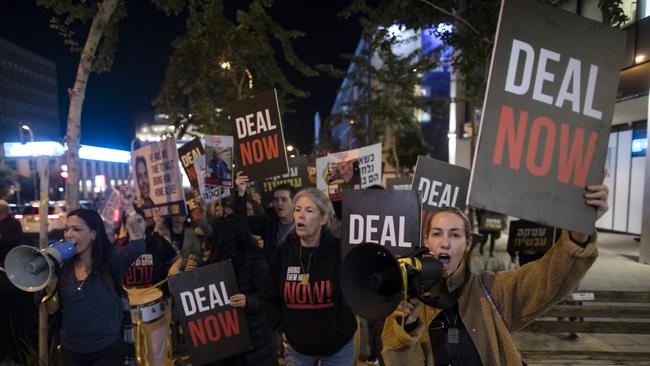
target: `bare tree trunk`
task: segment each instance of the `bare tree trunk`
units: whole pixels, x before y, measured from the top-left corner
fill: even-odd
[[[40,182],[39,223],[39,249],[45,249],[48,244],[48,220],[49,198],[49,157],[43,156],[39,156],[36,162]],[[39,323],[38,327],[39,333],[39,346],[38,350],[39,354],[40,365],[44,366],[48,366],[48,344],[47,333],[48,315],[42,303],[39,308]]]
[[[384,129],[384,134],[383,139],[385,148],[390,154],[394,164],[395,172],[396,176],[401,176],[400,161],[397,152],[397,142],[394,128],[391,126],[390,122],[386,122]]]
[[[92,22],[90,30],[83,49],[81,55],[74,86],[69,92],[70,103],[67,121],[67,130],[65,138],[68,146],[66,154],[66,161],[68,168],[68,177],[66,181],[65,197],[66,199],[66,209],[68,212],[79,207],[79,159],[80,135],[81,131],[80,122],[82,110],[88,79],[95,56],[98,45],[103,35],[104,30],[110,19],[117,5],[118,0],[104,0],[98,7],[98,11]]]

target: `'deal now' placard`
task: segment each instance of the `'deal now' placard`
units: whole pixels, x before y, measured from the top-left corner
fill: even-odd
[[[257,94],[254,98],[249,98],[235,102],[228,106],[232,124],[237,164],[237,170],[240,170],[253,181],[260,180],[269,177],[281,175],[288,173],[288,167],[283,130],[276,91],[275,89]]]
[[[600,184],[603,180],[605,157],[625,45],[625,33],[602,24],[535,0],[503,0],[491,65],[478,144],[475,156],[470,186],[469,201],[470,205],[544,224],[590,234],[594,229],[596,209],[585,204],[584,195],[586,185]]]
[[[182,326],[186,347],[193,365],[202,365],[250,350],[252,346],[245,314],[242,309],[233,308],[229,303],[230,296],[239,293],[233,266],[229,260],[220,262],[175,275],[170,277],[170,289],[173,299],[174,309]]]

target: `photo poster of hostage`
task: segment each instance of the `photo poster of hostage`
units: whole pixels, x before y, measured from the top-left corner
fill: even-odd
[[[261,196],[262,201],[264,205],[271,202],[273,197],[273,191],[278,185],[287,184],[293,187],[297,192],[305,187],[309,186],[307,167],[307,157],[303,156],[289,158],[289,172],[280,176],[271,177],[255,183],[256,190]]]
[[[327,184],[329,197],[330,201],[340,201],[342,198],[342,193],[343,189],[361,189],[361,175],[359,165],[360,149],[354,149],[335,153],[331,153],[327,155],[328,163],[328,169]]]
[[[350,250],[363,243],[374,243],[384,246],[393,254],[400,257],[410,254],[416,249],[420,247],[420,207],[418,197],[416,192],[409,190],[346,189],[343,191],[341,245],[342,260],[346,257]]]
[[[186,348],[193,365],[203,365],[241,353],[252,349],[247,320],[243,310],[231,306],[229,300],[231,296],[239,292],[233,267],[231,261],[227,260],[171,276],[169,282],[170,292],[173,299],[174,310],[183,330]]]
[[[422,243],[428,234],[427,229],[428,222],[433,212],[438,209],[444,207],[455,207],[465,211],[470,174],[468,169],[434,159],[424,156],[418,156],[414,176],[412,182],[412,190],[418,193],[421,205],[422,213]]]
[[[142,209],[146,218],[150,218],[154,216],[187,215],[182,185],[178,154],[174,137],[165,140],[151,143],[132,152],[131,158],[135,180],[135,205]]]
[[[236,171],[240,170],[252,181],[257,181],[265,178],[288,173],[288,162],[276,89],[268,91],[258,93],[255,97],[237,101],[227,107],[232,123],[237,166]]]
[[[229,189],[221,186],[209,185],[205,184],[206,162],[206,156],[201,154],[194,162],[194,168],[196,172],[199,187],[200,199],[207,203],[211,203],[218,199],[228,197],[229,195]]]
[[[482,120],[470,183],[469,205],[547,225],[589,234],[594,230],[596,209],[584,203],[585,186],[603,183],[605,157],[625,45],[625,33],[602,24],[535,0],[503,0],[482,116]]]
[[[233,136],[208,135],[204,135],[206,162],[204,180],[206,185],[213,186],[217,186],[229,188],[233,188],[233,174],[232,170],[233,166]]]

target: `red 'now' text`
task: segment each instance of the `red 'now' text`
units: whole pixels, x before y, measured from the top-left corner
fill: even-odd
[[[323,281],[315,281],[314,283],[302,284],[300,282],[290,281],[286,281],[284,284],[284,299],[287,308],[294,309],[319,309],[333,307],[331,282],[328,280]]]
[[[187,327],[192,339],[193,346],[196,347],[200,344],[205,345],[208,341],[214,343],[219,341],[223,337],[228,338],[240,334],[240,329],[237,312],[235,309],[231,309],[215,314],[217,315],[209,315],[203,318],[188,321]]]
[[[263,161],[276,159],[279,157],[278,138],[278,134],[264,137],[242,143],[239,146],[241,156],[242,166],[246,166],[255,163],[260,163]]]
[[[527,147],[525,163],[526,169],[535,176],[547,176],[552,167],[555,143],[559,141],[559,155],[557,159],[557,181],[568,184],[573,175],[573,184],[578,187],[584,187],[590,168],[595,147],[599,137],[598,133],[592,131],[589,135],[588,141],[585,141],[585,130],[579,127],[574,129],[573,137],[571,141],[571,126],[564,122],[559,124],[559,138],[557,129],[558,124],[546,116],[540,116],[534,119],[528,129],[528,111],[519,111],[518,123],[515,122],[515,114],[512,107],[503,105],[501,109],[495,148],[492,158],[492,163],[496,165],[502,164],[506,143],[509,160],[509,167],[514,170],[520,169],[524,147]],[[542,131],[546,132],[543,143],[543,152],[540,164],[537,153]]]

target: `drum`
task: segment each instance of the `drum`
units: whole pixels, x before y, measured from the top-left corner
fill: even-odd
[[[137,289],[126,289],[128,295],[132,318],[134,325],[136,322],[149,323],[153,322],[164,316],[163,294],[161,290],[155,287],[149,287],[151,288]]]

